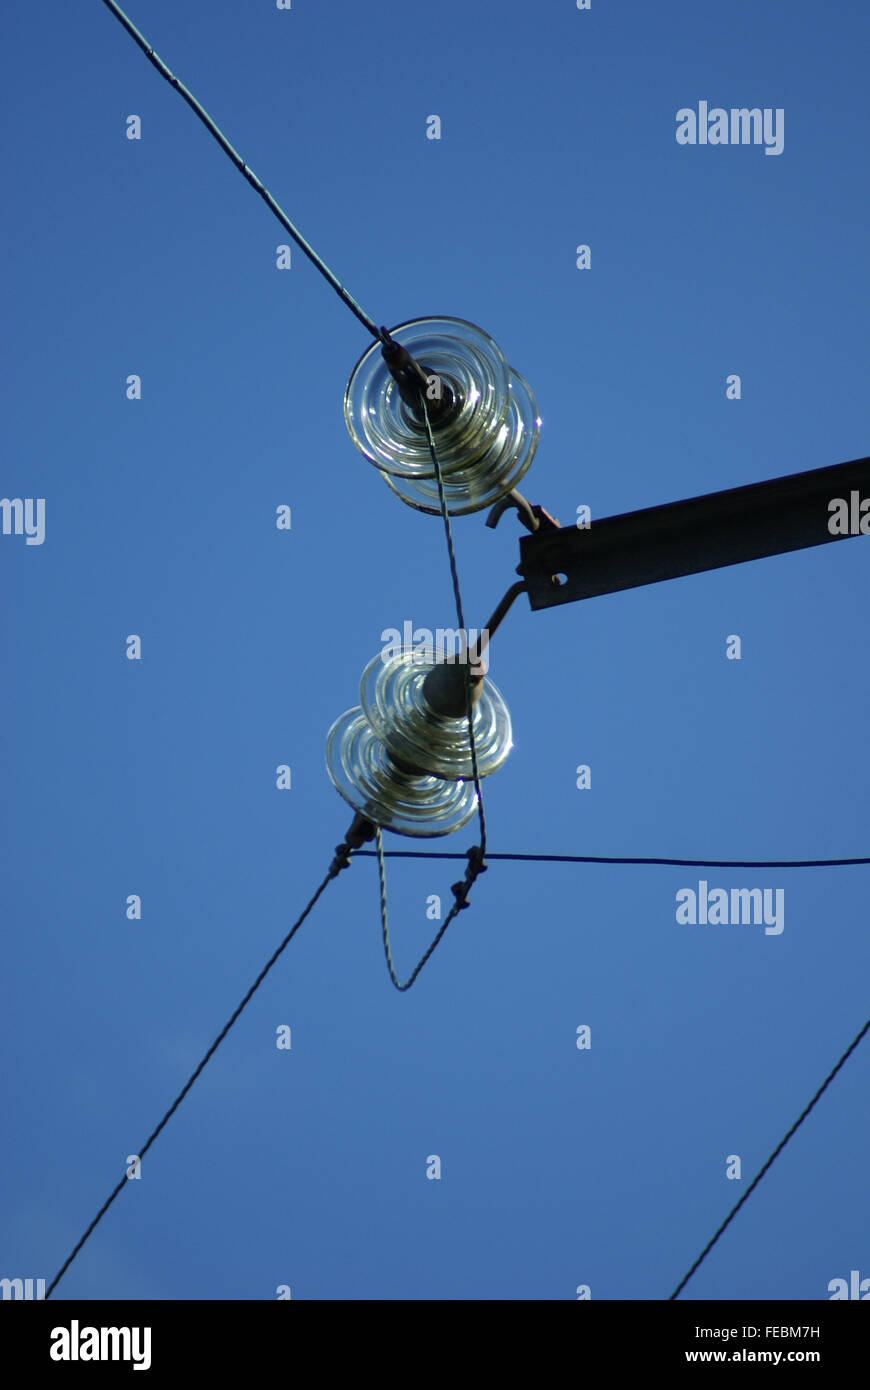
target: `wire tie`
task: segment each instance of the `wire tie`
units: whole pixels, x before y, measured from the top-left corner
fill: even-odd
[[[472,904],[466,899],[470,886],[471,886],[467,879],[453,884],[451,890],[455,896],[460,909],[468,908]]]
[[[466,877],[471,876],[470,882],[473,882],[476,877],[481,873],[486,871],[489,867],[484,860],[482,850],[482,846],[476,845],[470,848],[467,852],[467,856],[469,860],[469,868],[466,872]]]
[[[334,878],[344,869],[350,866],[350,847],[346,841],[335,847],[335,856],[329,870],[329,877]]]

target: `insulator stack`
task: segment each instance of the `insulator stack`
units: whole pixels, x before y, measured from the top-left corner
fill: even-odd
[[[359,813],[373,823],[409,836],[437,836],[449,834],[465,825],[476,809],[477,798],[473,782],[467,717],[438,712],[442,655],[427,647],[406,648],[390,657],[379,654],[365,667],[360,688],[361,705],[346,711],[332,726],[327,737],[326,758],[330,779],[346,801]],[[472,717],[479,777],[488,776],[503,764],[513,744],[508,708],[496,687],[476,676]],[[461,665],[456,664],[456,682],[465,679]]]

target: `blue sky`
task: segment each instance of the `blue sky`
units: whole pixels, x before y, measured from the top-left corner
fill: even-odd
[[[2,496],[46,498],[45,543],[2,535],[4,1094],[1,1275],[50,1279],[320,880],[350,818],[324,771],[324,739],[389,627],[455,625],[441,522],[402,505],[353,446],[342,419],[343,388],[368,336],[299,252],[278,271],[283,230],[105,7],[19,6],[5,17],[3,98],[8,126]],[[584,503],[594,518],[848,460],[867,454],[867,105],[859,106],[870,27],[865,5],[592,3],[352,4],[130,0],[130,15],[377,323],[451,314],[481,325],[535,390],[544,426],[523,491],[569,525]],[[665,1299],[868,1016],[867,867],[779,872],[493,863],[413,990],[395,994],[381,954],[376,864],[360,859],[333,884],[57,1289],[63,1298],[272,1299],[281,1284],[303,1299],[572,1299],[587,1284],[593,1299]],[[515,750],[484,787],[491,851],[764,859],[868,854],[868,541],[858,539],[533,614],[521,597],[492,646],[491,675],[513,714]],[[831,1279],[869,1273],[865,1044],[847,1066],[681,1296],[700,1299],[826,1299]],[[489,532],[480,513],[453,524],[468,625],[481,624],[514,577],[520,531],[511,514]],[[784,931],[677,924],[675,896],[703,878],[712,886],[785,889]],[[449,897],[456,864],[389,862],[394,957],[406,975],[428,940],[427,896]],[[676,111],[699,105],[784,109],[784,149],[677,145]],[[465,851],[472,827],[423,848]],[[742,399],[725,400],[728,374],[741,375]],[[278,505],[292,507],[291,531],[274,528]],[[577,764],[591,765],[592,789],[576,789]],[[142,895],[142,921],[124,916],[131,893]],[[725,659],[728,635],[742,637],[742,660]],[[125,138],[127,115],[141,116],[142,140]],[[425,139],[429,114],[441,115],[442,140]],[[275,768],[287,763],[293,790],[276,790]],[[129,374],[141,376],[142,400],[125,398]],[[743,1179],[725,1178],[730,1154],[741,1156]],[[142,660],[124,654],[131,633],[142,636]],[[576,1049],[578,1025],[591,1026],[592,1049]],[[591,269],[575,268],[579,243],[591,246]]]

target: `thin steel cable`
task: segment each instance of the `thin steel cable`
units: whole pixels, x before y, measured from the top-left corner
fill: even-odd
[[[767,1160],[746,1191],[730,1212],[670,1297],[668,1301],[675,1300],[709,1253],[729,1224],[794,1134],[809,1114],[839,1071],[870,1029],[870,1018],[865,1024],[819,1088],[807,1106]]]
[[[442,476],[424,392],[421,387],[420,397],[430,455],[435,472],[449,561],[458,625],[466,644],[464,668],[464,678],[469,740],[473,779],[476,793],[481,833],[479,852],[481,863],[486,855],[486,829],[484,808],[478,768],[473,722],[473,707],[467,644],[467,637],[450,519],[445,496]]]
[[[387,905],[387,895],[384,860],[382,853],[378,858],[381,919],[382,925],[382,937],[386,961],[392,983],[399,992],[404,992],[410,989],[440,942],[448,927],[462,908],[469,905],[464,896],[457,893],[456,899],[442,925],[409,977],[404,983],[400,981],[396,972],[391,951]],[[381,847],[381,829],[376,827],[376,843]],[[454,891],[463,886],[467,891],[468,884],[454,885]],[[462,858],[468,856],[456,856]]]
[[[430,856],[435,857],[465,858],[469,861],[464,880],[452,886],[455,901],[439,930],[407,980],[401,983],[396,971],[391,950],[388,916],[386,880],[383,845],[380,826],[376,828],[376,850],[362,853],[377,855],[378,861],[382,937],[386,961],[391,981],[398,991],[404,992],[410,989],[460,910],[468,906],[467,893],[481,872],[485,871],[486,839],[486,824],[473,725],[473,710],[467,642],[463,668],[470,753],[480,827],[480,845],[469,850],[466,855]],[[421,387],[420,399],[427,435],[429,449],[435,473],[448,553],[458,624],[461,633],[467,637],[454,547],[441,470],[431,426],[424,392]]]
[[[160,74],[169,82],[188,104],[249,183],[261,197],[299,247],[357,318],[378,341],[389,342],[389,335],[370,318],[296,228],[265,187],[232,146],[213,120],[189,90],[171,71],[120,7],[114,0],[102,0],[107,8],[113,13]]]
[[[627,857],[499,852],[487,854],[487,859],[505,861],[587,863],[630,865],[663,865],[697,867],[743,868],[812,868],[866,865],[870,864],[870,857],[805,860],[724,860],[648,857]],[[396,851],[386,850],[383,857],[398,858],[443,860],[464,858],[467,856],[454,852]],[[357,850],[354,855],[368,857],[376,855],[377,851]]]
[[[301,914],[256,979],[230,1018],[216,1038],[185,1085],[139,1152],[137,1157],[143,1158],[181,1103],[258,988],[315,905],[331,880],[337,874],[331,868]],[[102,1218],[128,1181],[125,1173],[71,1252],[47,1289],[45,1299],[49,1297]]]

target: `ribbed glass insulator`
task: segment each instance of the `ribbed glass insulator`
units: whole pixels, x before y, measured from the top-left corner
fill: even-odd
[[[344,714],[334,723],[327,737],[326,760],[330,777],[335,787],[352,808],[377,825],[408,836],[431,837],[446,835],[459,829],[471,819],[478,804],[474,784],[448,780],[430,775],[409,773],[396,766],[362,708],[355,707]]]
[[[534,456],[541,424],[530,388],[507,364],[497,344],[479,327],[456,317],[414,319],[391,330],[391,337],[412,355],[429,377],[439,377],[460,406],[439,423],[434,405],[430,412],[434,440],[450,513],[458,515],[490,506],[520,481]],[[420,510],[439,513],[437,485],[424,423],[404,401],[376,343],[361,356],[350,377],[344,404],[346,425],[357,447],[381,472],[400,499]]]
[[[360,688],[362,706],[371,725],[393,757],[438,777],[454,780],[467,779],[473,775],[466,716],[455,718],[436,713],[427,702],[423,687],[426,676],[436,663],[437,654],[431,647],[407,648],[385,660],[382,654],[374,658],[364,670]],[[500,693],[487,677],[473,711],[473,725],[479,777],[488,776],[503,764],[512,746],[512,733],[509,711]]]
[[[508,409],[506,419],[493,434],[488,451],[467,466],[442,475],[446,504],[450,515],[463,515],[489,507],[518,485],[530,466],[537,447],[541,422],[534,397],[529,386],[514,368],[510,368]],[[440,516],[441,512],[437,481],[430,466],[430,477],[403,478],[381,473],[385,481],[404,502],[420,511]],[[433,431],[439,463],[441,458],[439,435]]]
[[[437,433],[438,456],[443,475],[467,465],[471,458],[485,452],[508,407],[508,367],[500,350],[488,334],[465,320],[450,318],[413,319],[390,331],[392,339],[407,349],[428,374],[444,378],[463,400],[457,415]],[[363,354],[352,371],[345,397],[345,418],[349,432],[360,451],[382,471],[408,478],[434,476],[424,425],[406,405],[380,351],[380,344],[375,343]]]

